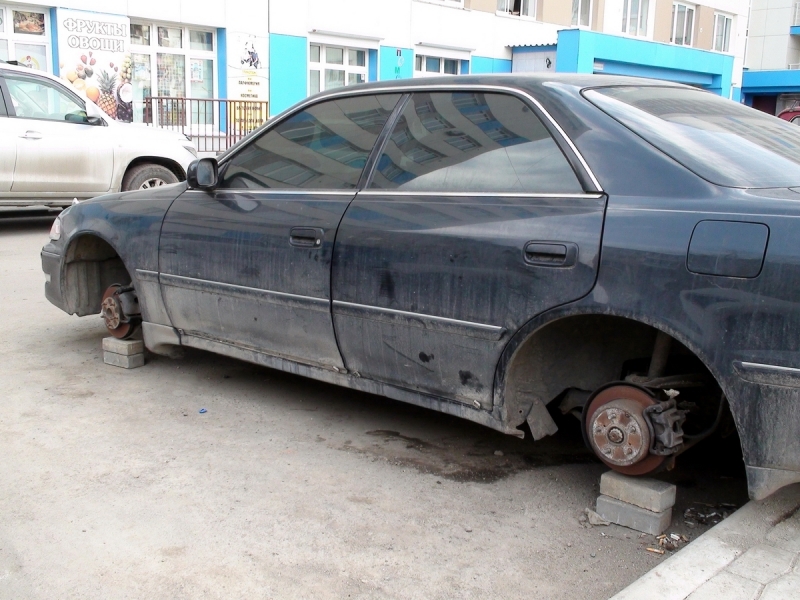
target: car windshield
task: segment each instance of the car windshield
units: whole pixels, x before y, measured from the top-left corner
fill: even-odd
[[[651,86],[624,86],[591,89],[584,92],[587,99],[653,145],[708,181],[723,186],[746,188],[759,188],[800,186],[800,128],[780,119],[700,90]]]

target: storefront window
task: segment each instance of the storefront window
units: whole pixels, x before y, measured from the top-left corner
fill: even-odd
[[[309,47],[309,93],[313,95],[321,91],[367,82],[367,50],[363,49],[324,45],[311,43]]]
[[[131,43],[135,45],[139,45],[150,46],[150,25],[140,25],[132,24],[130,27],[130,33]]]
[[[162,97],[186,97],[186,84],[185,57],[180,55],[157,53],[157,85],[158,95]]]
[[[50,72],[50,22],[48,13],[34,10],[18,10],[0,5],[0,60],[16,61],[33,69]]]
[[[190,49],[194,50],[209,51],[213,51],[213,35],[209,32],[191,30],[189,31],[190,43]]]
[[[215,34],[211,31],[144,23],[132,23],[130,27],[131,37],[133,72],[134,120],[140,122],[157,116],[145,114],[145,99],[153,95],[164,98],[180,98],[211,99],[215,97]],[[166,100],[158,103],[159,121],[172,123],[182,121],[188,124],[213,125],[214,113],[211,103],[175,102]]]
[[[158,27],[158,44],[160,47],[171,48],[182,48],[182,31],[180,28],[164,27]]]
[[[147,54],[142,54],[132,53],[132,60],[133,67],[132,74],[134,118],[135,122],[143,122],[144,98],[152,96],[152,78],[150,56]]]

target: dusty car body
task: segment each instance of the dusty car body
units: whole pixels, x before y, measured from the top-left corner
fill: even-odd
[[[95,199],[66,209],[42,253],[46,298],[69,314],[96,315],[102,309],[111,333],[124,338],[141,321],[147,348],[167,355],[180,345],[198,348],[435,409],[520,437],[525,423],[536,440],[557,431],[548,404],[579,416],[588,445],[612,468],[635,476],[669,467],[682,451],[711,434],[730,413],[740,436],[751,496],[759,499],[800,478],[800,246],[797,241],[800,175],[800,132],[785,122],[684,86],[624,77],[566,75],[560,76],[476,76],[374,84],[315,96],[277,117],[221,157],[218,166],[206,158],[190,167],[187,183]],[[780,136],[784,154],[770,149]]]

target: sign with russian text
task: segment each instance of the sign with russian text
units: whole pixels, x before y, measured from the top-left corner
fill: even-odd
[[[91,100],[113,119],[131,122],[133,114],[132,109],[133,90],[131,85],[132,67],[129,47],[130,33],[130,20],[125,16],[88,12],[58,8],[57,21],[59,45],[59,75],[77,91]]]

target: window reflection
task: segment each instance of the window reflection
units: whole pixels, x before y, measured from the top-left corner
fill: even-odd
[[[361,96],[319,103],[283,121],[244,148],[229,162],[222,177],[221,188],[327,189],[351,189],[356,187],[370,152],[400,96],[396,93],[376,96]]]
[[[519,99],[507,94],[463,93],[417,93],[405,108],[378,163],[371,187],[412,191],[483,192],[580,193],[582,189],[568,162],[537,116]]]

